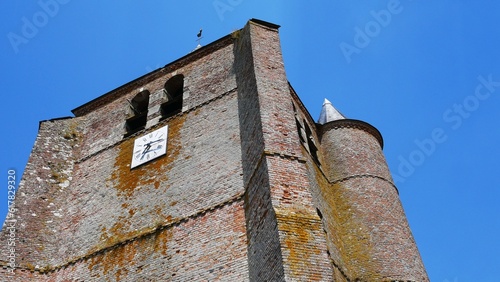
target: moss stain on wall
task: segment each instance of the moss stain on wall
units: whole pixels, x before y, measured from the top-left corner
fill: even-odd
[[[283,251],[284,259],[289,265],[294,278],[298,278],[307,279],[307,281],[320,281],[323,276],[319,273],[307,273],[303,270],[313,268],[314,257],[320,255],[320,250],[315,247],[315,238],[311,231],[320,229],[320,224],[317,218],[311,215],[294,210],[285,210],[281,209],[276,211],[276,215],[278,222],[278,227],[283,236],[283,243],[287,249]],[[287,253],[289,256],[285,257]]]
[[[166,206],[171,204],[160,201],[156,198],[150,202],[155,205],[146,206],[145,210],[139,210],[134,201],[134,194],[140,191],[147,192],[153,189],[168,189],[168,173],[182,150],[181,130],[186,119],[186,115],[181,115],[169,120],[167,154],[143,165],[130,170],[134,138],[126,140],[117,146],[117,154],[114,165],[114,170],[109,180],[117,192],[117,197],[123,201],[121,205],[123,211],[122,215],[117,216],[114,224],[110,227],[101,227],[101,242],[88,253],[95,252],[105,248],[113,248],[92,258],[88,268],[94,272],[96,267],[105,275],[113,272],[117,281],[128,272],[128,268],[134,265],[136,250],[146,246],[139,246],[145,242],[151,240],[150,236],[143,236],[154,232],[153,251],[166,255],[168,239],[172,236],[172,232],[166,229],[154,231],[164,225],[170,223],[174,220],[171,216],[164,214],[162,204]],[[131,229],[133,217],[145,213],[152,213],[157,218],[152,220],[154,225],[139,229]],[[130,240],[134,241],[123,244]]]
[[[165,186],[168,179],[168,171],[172,168],[172,163],[176,160],[182,149],[181,139],[181,130],[184,124],[187,115],[182,115],[168,121],[168,129],[167,154],[138,167],[131,169],[130,166],[135,138],[131,138],[118,145],[118,151],[114,166],[114,170],[111,176],[119,196],[123,196],[129,198],[142,187],[152,185],[157,189],[161,186]]]
[[[352,205],[353,200],[349,192],[342,182],[331,184],[324,178],[323,174],[315,165],[313,168],[316,180],[320,187],[321,191],[322,202],[329,206],[329,211],[322,210],[323,216],[323,220],[327,222],[325,229],[329,237],[333,239],[333,245],[337,247],[340,261],[335,261],[351,279],[363,279],[359,281],[377,281],[381,278],[377,271],[380,267],[372,259],[373,247],[368,229],[359,219],[359,212],[356,207]]]

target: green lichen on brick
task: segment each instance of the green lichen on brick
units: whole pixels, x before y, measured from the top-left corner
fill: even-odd
[[[168,243],[171,239],[173,235],[173,231],[170,229],[160,229],[150,228],[152,229],[142,230],[142,235],[138,234],[137,238],[125,244],[118,244],[107,251],[98,253],[90,258],[87,266],[90,271],[94,273],[100,273],[104,276],[114,275],[116,281],[120,281],[124,277],[131,271],[136,271],[135,262],[140,261],[146,257],[155,256],[166,256],[168,249]],[[145,234],[150,234],[150,236],[141,236]],[[115,228],[119,228],[117,225]]]
[[[64,171],[67,165],[65,163],[61,162],[52,162],[48,161],[47,164],[50,170],[50,179],[51,179],[57,184],[65,182],[68,178],[68,176]]]
[[[322,211],[325,230],[333,241],[333,245],[337,248],[337,252],[340,257],[334,263],[339,266],[341,271],[352,279],[362,279],[359,281],[380,281],[381,278],[378,271],[380,267],[372,258],[373,250],[369,229],[361,220],[359,212],[352,204],[354,199],[352,199],[350,193],[341,181],[334,184],[329,183],[320,169],[314,165],[310,165],[314,172],[315,179],[321,190],[321,202],[330,208]]]
[[[132,197],[134,193],[142,187],[152,185],[158,189],[162,183],[168,182],[168,172],[179,154],[182,148],[179,135],[187,115],[182,115],[169,121],[167,150],[167,154],[141,166],[131,169],[130,164],[132,157],[134,138],[129,138],[117,146],[117,155],[114,166],[115,169],[112,174],[110,179],[113,183],[119,195],[128,198]],[[160,170],[164,173],[159,174]]]
[[[130,169],[134,137],[120,143],[117,147],[117,154],[114,164],[114,170],[109,180],[117,191],[117,195],[122,201],[123,215],[117,217],[114,224],[110,227],[101,227],[100,243],[90,250],[89,254],[100,253],[92,256],[89,266],[89,270],[100,269],[103,275],[114,274],[117,280],[125,276],[134,263],[135,251],[142,244],[150,240],[155,240],[154,251],[166,252],[166,245],[169,236],[165,235],[170,233],[163,227],[175,220],[171,216],[165,215],[161,205],[148,206],[148,211],[140,210],[133,204],[133,195],[142,189],[151,188],[157,189],[162,188],[167,189],[168,173],[182,149],[179,136],[186,117],[182,115],[169,121],[168,146],[166,155],[134,169]],[[151,224],[144,228],[136,229],[131,228],[134,216],[139,215],[146,212],[154,215]],[[104,249],[108,250],[103,253],[98,252]]]
[[[231,33],[231,37],[234,39],[239,39],[241,35],[241,30],[236,30]]]
[[[315,259],[321,252],[316,246],[314,231],[319,231],[320,225],[319,218],[313,215],[295,210],[286,210],[280,209],[276,211],[276,216],[278,223],[278,227],[283,236],[283,243],[286,248],[283,252],[285,263],[289,265],[293,279],[302,279],[305,281],[322,281],[322,273],[311,273],[306,271],[314,267]]]
[[[72,147],[78,143],[79,143],[82,138],[83,134],[82,133],[79,129],[78,127],[79,125],[77,121],[75,120],[71,120],[68,125],[67,128],[63,131],[62,135],[64,139],[69,140]]]

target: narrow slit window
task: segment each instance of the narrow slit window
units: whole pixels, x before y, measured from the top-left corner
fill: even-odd
[[[314,141],[313,137],[312,132],[307,123],[304,120],[305,131],[307,140],[307,144],[309,152],[313,158],[314,161],[318,164],[320,164],[318,156],[318,149]]]
[[[304,134],[304,130],[300,122],[296,116],[295,119],[295,120],[298,134],[299,138],[302,143],[305,143],[304,135],[302,134]]]

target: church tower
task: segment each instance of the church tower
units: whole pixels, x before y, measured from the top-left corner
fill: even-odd
[[[346,118],[326,100],[318,123],[312,118],[287,80],[282,59],[277,25],[252,18],[243,28],[101,96],[73,110],[74,117],[54,119],[40,122],[38,135],[16,195],[15,212],[7,217],[15,224],[15,265],[7,258],[9,233],[5,224],[0,239],[2,246],[0,280],[17,281],[424,281],[428,278],[382,152],[383,140],[377,129],[364,122]]]

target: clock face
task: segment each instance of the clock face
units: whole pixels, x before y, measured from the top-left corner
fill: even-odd
[[[135,167],[150,161],[165,154],[166,154],[166,150],[168,130],[168,125],[159,129],[137,138],[134,142],[133,155],[132,154],[131,168]]]

